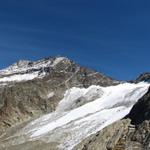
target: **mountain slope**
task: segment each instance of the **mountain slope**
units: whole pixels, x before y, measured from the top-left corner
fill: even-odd
[[[94,71],[90,69],[80,66],[67,58],[63,57],[50,57],[48,58],[33,62],[29,61],[20,61],[7,68],[0,71],[0,133],[1,133],[12,126],[18,123],[22,123],[23,122],[39,116],[48,112],[54,111],[57,105],[62,98],[66,90],[72,87],[88,87],[91,85],[99,85],[106,86],[120,83],[100,73]]]
[[[17,133],[9,135],[4,135],[0,138],[5,142],[0,143],[1,148],[11,149],[13,145],[15,149],[19,149],[19,145],[23,144],[27,142],[35,141],[39,140],[51,145],[51,143],[57,143],[53,149],[62,149],[69,150],[73,148],[83,140],[87,137],[99,131],[110,124],[122,118],[129,113],[132,107],[137,101],[139,99],[148,91],[149,84],[143,83],[136,84],[124,83],[125,84],[120,84],[116,86],[105,87],[95,86],[90,86],[89,88],[85,89],[74,88],[67,91],[65,95],[63,100],[61,100],[57,107],[55,112],[43,116],[36,120],[31,122],[24,127],[17,131]]]
[[[131,112],[137,112],[142,105],[137,103],[141,102],[147,104],[143,106],[146,108],[148,102],[147,95],[149,92],[149,83],[141,82],[144,78],[144,81],[149,81],[146,73],[146,80],[143,74],[135,83],[130,83],[117,81],[100,73],[84,67],[82,67],[65,57],[51,57],[34,62],[28,61],[20,61],[7,68],[0,71],[0,130],[1,134],[0,139],[0,150],[30,150],[34,149],[41,150],[56,150],[87,149],[91,150],[92,146],[96,150],[100,150],[100,144],[104,146],[106,150],[115,148],[119,142],[128,132],[127,128],[131,125],[129,120],[119,120],[126,116],[129,113],[128,117],[133,121],[136,116]],[[146,112],[149,111],[149,107],[148,107]],[[117,129],[121,129],[120,133]],[[107,142],[112,143],[106,145]]]

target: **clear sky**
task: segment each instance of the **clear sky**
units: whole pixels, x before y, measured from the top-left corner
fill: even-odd
[[[150,71],[150,0],[4,0],[0,2],[0,68],[6,67],[20,59],[27,59],[34,60],[45,57],[59,55],[66,56],[74,60],[81,65],[90,67],[109,75],[117,79],[133,79],[141,73]]]

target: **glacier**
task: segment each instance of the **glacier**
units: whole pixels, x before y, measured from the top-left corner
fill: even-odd
[[[58,149],[63,150],[70,150],[78,144],[84,139],[93,134],[101,130],[105,127],[121,119],[127,115],[130,111],[135,103],[148,91],[150,84],[145,82],[141,82],[136,84],[134,83],[124,83],[114,86],[104,87],[93,85],[88,88],[80,88],[74,87],[66,91],[63,99],[59,103],[57,107],[55,112],[44,115],[37,119],[32,121],[28,124],[15,135],[13,136],[20,138],[23,134],[25,138],[19,141],[23,143],[27,141],[32,141],[41,140],[48,143],[53,142],[58,143]]]

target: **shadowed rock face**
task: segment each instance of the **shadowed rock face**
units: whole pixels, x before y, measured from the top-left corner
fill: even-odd
[[[68,88],[75,87],[88,87],[91,85],[99,85],[106,86],[120,83],[102,74],[87,68],[79,66],[72,61],[66,58],[45,58],[47,59],[40,60],[36,62],[24,61],[20,61],[6,69],[7,70],[0,71],[0,79],[10,76],[16,75],[25,75],[29,73],[33,73],[38,71],[39,77],[38,76],[32,80],[16,82],[15,81],[11,82],[5,82],[6,86],[0,86],[0,133],[4,132],[8,128],[18,123],[22,123],[23,122],[34,118],[46,113],[54,111],[59,101],[62,99],[65,92]]]
[[[150,72],[146,72],[148,73],[144,73],[139,76],[136,80],[138,82],[145,81],[150,82]]]
[[[146,120],[150,120],[150,88],[149,91],[136,103],[129,114],[128,116],[127,114],[127,118],[129,118],[133,121],[130,123],[137,125],[135,124],[140,124],[144,121]]]
[[[142,122],[146,120],[150,120],[150,87],[148,91],[136,104],[135,104],[130,112],[127,116],[126,118],[130,118],[131,119],[131,123],[135,125],[141,124]],[[143,81],[150,81],[150,73],[145,73],[141,75],[136,79],[136,82]]]

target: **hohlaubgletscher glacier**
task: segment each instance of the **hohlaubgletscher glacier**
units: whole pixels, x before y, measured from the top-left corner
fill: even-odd
[[[58,149],[63,150],[70,150],[84,139],[90,135],[93,134],[114,122],[121,119],[128,114],[133,106],[148,90],[150,84],[143,82],[137,84],[129,83],[124,83],[114,86],[105,87],[97,86],[93,85],[86,89],[84,88],[77,88],[75,87],[68,90],[66,92],[63,99],[62,99],[57,107],[55,112],[45,115],[33,121],[25,126],[15,137],[21,138],[19,135],[24,135],[24,139],[20,140],[20,144],[28,141],[41,140],[45,142],[54,142],[58,143]]]

